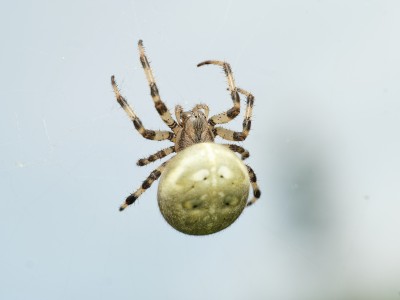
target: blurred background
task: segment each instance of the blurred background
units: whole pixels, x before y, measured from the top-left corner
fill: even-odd
[[[398,186],[400,175],[400,84],[400,5],[398,1],[357,0],[353,1],[296,0],[278,1],[132,1],[26,1],[4,2],[0,14],[1,51],[0,90],[0,299],[264,299],[295,300],[400,299],[400,203]],[[256,96],[251,135],[241,145],[251,152],[248,162],[256,172],[262,193],[261,199],[228,228],[214,235],[199,237],[185,235],[176,231],[165,222],[158,209],[155,184],[131,207],[120,214],[118,207],[129,193],[133,192],[160,162],[139,169],[136,160],[172,144],[145,140],[139,135],[115,100],[109,78],[114,74],[122,92],[148,129],[166,129],[154,108],[138,57],[137,42],[143,39],[163,99],[171,111],[177,103],[188,109],[201,102],[208,104],[213,114],[232,107],[223,71],[213,65],[197,69],[196,64],[207,59],[225,60],[230,63],[238,86],[251,92]],[[238,118],[227,127],[240,130],[242,118]]]

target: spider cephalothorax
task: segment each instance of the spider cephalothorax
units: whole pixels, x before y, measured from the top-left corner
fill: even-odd
[[[178,152],[183,149],[194,144],[204,142],[214,142],[214,135],[208,123],[208,114],[209,110],[207,105],[197,105],[190,111],[182,112],[182,106],[176,106],[175,112],[179,127],[176,134],[175,151]]]
[[[138,160],[137,165],[142,166],[163,158],[175,152],[178,152],[194,144],[206,142],[214,142],[214,137],[219,136],[225,140],[236,141],[241,141],[245,140],[250,130],[253,104],[254,98],[252,94],[242,89],[236,87],[229,63],[211,60],[202,62],[198,66],[212,64],[221,66],[223,68],[228,81],[228,87],[233,103],[233,107],[226,111],[208,118],[209,110],[208,106],[204,104],[199,104],[189,111],[183,111],[182,107],[178,105],[175,109],[176,122],[173,118],[168,109],[160,97],[158,89],[151,69],[147,58],[145,54],[141,39],[138,44],[140,56],[140,60],[149,84],[151,95],[157,111],[166,125],[170,128],[171,131],[157,130],[159,131],[150,130],[145,128],[125,99],[120,93],[113,75],[111,79],[112,86],[117,100],[132,121],[137,131],[146,139],[161,141],[162,140],[170,140],[174,145],[159,151],[148,157]],[[124,209],[131,204],[147,189],[151,186],[153,182],[159,178],[165,167],[168,162],[168,159],[152,172],[137,190],[126,198],[125,202],[121,205],[120,210]],[[247,100],[245,115],[242,131],[236,132],[216,125],[227,123],[236,117],[240,112],[240,100],[239,93],[245,96]],[[256,176],[251,167],[246,166],[248,171],[254,197],[248,202],[248,206],[252,204],[260,197],[260,192],[256,180]],[[222,144],[231,150],[240,154],[243,160],[249,157],[249,152],[242,147],[234,144]]]

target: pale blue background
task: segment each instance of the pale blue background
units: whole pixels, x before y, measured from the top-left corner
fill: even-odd
[[[398,299],[400,290],[400,207],[399,190],[400,166],[400,5],[398,1],[295,1],[43,1],[10,1],[3,3],[0,14],[1,47],[0,92],[0,299],[275,299],[279,300],[348,299]],[[259,202],[248,210],[229,228],[217,234],[204,237],[186,236],[172,229],[163,219],[157,207],[156,184],[125,212],[118,212],[118,206],[159,163],[140,168],[135,165],[136,160],[171,144],[145,140],[139,135],[115,100],[110,83],[110,75],[115,74],[122,92],[148,128],[165,129],[153,106],[146,81],[139,62],[136,43],[141,37],[144,41],[163,98],[170,109],[180,103],[188,109],[198,102],[207,103],[215,114],[231,106],[222,71],[212,66],[197,69],[195,64],[206,59],[223,59],[231,63],[238,86],[253,92],[256,98],[252,133],[242,145],[252,152],[248,162],[256,171],[263,194]],[[240,118],[229,127],[240,129]]]

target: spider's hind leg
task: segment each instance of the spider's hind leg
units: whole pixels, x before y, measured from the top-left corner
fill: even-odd
[[[254,172],[250,166],[246,165],[249,174],[250,180],[251,185],[253,190],[253,198],[249,201],[247,202],[247,206],[249,206],[253,204],[260,198],[261,194],[261,192],[258,186],[256,176]]]
[[[249,151],[248,151],[242,147],[234,144],[221,144],[226,147],[227,147],[234,152],[239,153],[241,155],[241,159],[243,160],[247,159],[250,155],[249,156]]]
[[[169,155],[170,154],[175,152],[175,146],[171,146],[169,147],[161,150],[145,158],[140,159],[137,161],[137,165],[139,166],[143,166],[155,161],[159,159],[161,159]]]
[[[139,188],[133,193],[126,198],[125,202],[121,205],[119,210],[121,211],[125,209],[127,207],[132,204],[139,198],[141,194],[147,190],[161,175],[166,166],[166,165],[168,161],[166,161],[157,168],[151,172],[149,176],[144,180],[140,188]]]

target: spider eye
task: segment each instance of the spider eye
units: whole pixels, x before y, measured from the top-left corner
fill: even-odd
[[[158,188],[158,201],[161,212],[169,224],[177,230],[187,234],[198,235],[203,235],[215,233],[231,225],[241,213],[246,205],[250,184],[249,176],[246,168],[240,159],[229,149],[220,145],[212,143],[199,143],[182,150],[168,162],[166,168],[161,176]]]

